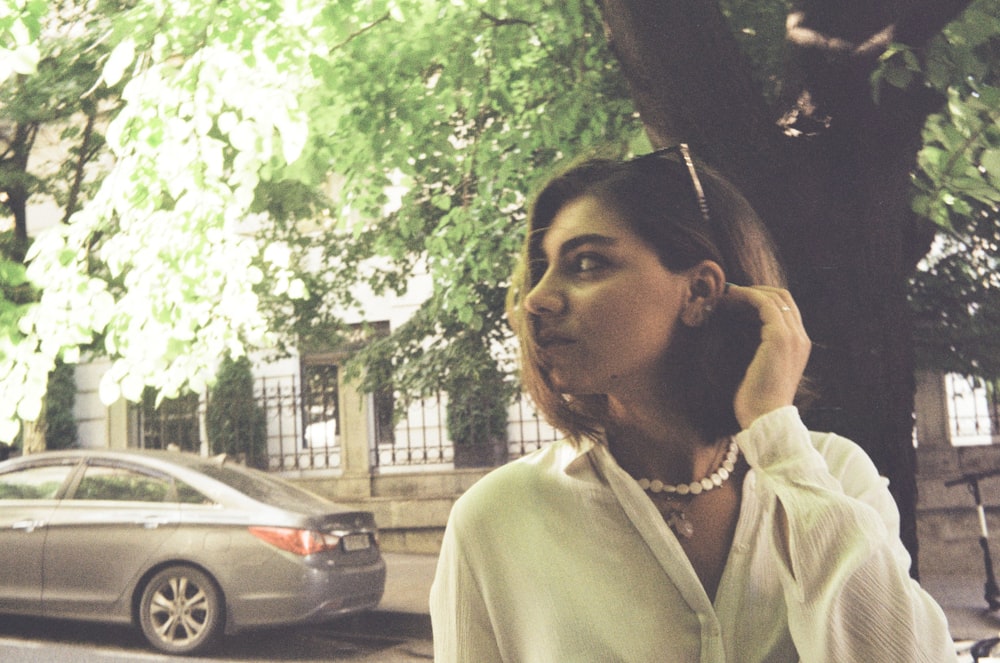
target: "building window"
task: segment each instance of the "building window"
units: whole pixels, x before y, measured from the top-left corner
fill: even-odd
[[[950,439],[954,446],[982,445],[991,444],[1000,438],[1000,396],[997,383],[948,373],[945,380],[948,405]]]

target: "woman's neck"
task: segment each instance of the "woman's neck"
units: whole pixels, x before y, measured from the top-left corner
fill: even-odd
[[[610,451],[620,465],[635,478],[659,479],[670,484],[684,483],[699,479],[713,472],[718,453],[716,440],[707,439],[666,399],[619,399],[609,397],[609,421],[606,430]]]

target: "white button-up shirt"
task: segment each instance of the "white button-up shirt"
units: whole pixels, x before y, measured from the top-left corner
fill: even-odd
[[[910,663],[956,661],[956,655],[943,611],[908,575],[910,559],[898,536],[898,512],[884,480],[858,445],[838,436],[808,432],[792,406],[767,414],[736,438],[749,464],[735,536],[714,602],[710,600],[675,536],[649,498],[602,445],[559,442],[489,473],[458,500],[450,516],[430,597],[436,663],[488,663],[661,662],[674,663]],[[775,516],[780,509],[788,519],[787,542]]]

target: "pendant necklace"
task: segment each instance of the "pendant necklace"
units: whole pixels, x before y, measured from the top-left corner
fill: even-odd
[[[699,480],[677,485],[666,484],[656,478],[652,480],[645,478],[637,479],[637,484],[653,498],[665,498],[667,502],[660,509],[668,525],[675,533],[688,539],[694,535],[694,528],[686,513],[686,509],[694,497],[722,486],[733,474],[739,455],[739,448],[735,440],[731,438],[725,456],[717,468],[709,475]],[[684,501],[676,506],[674,500]]]

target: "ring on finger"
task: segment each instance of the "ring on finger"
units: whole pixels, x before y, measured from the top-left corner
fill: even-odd
[[[780,309],[783,312],[788,312],[792,310],[790,306],[784,305],[785,306],[781,306]]]

